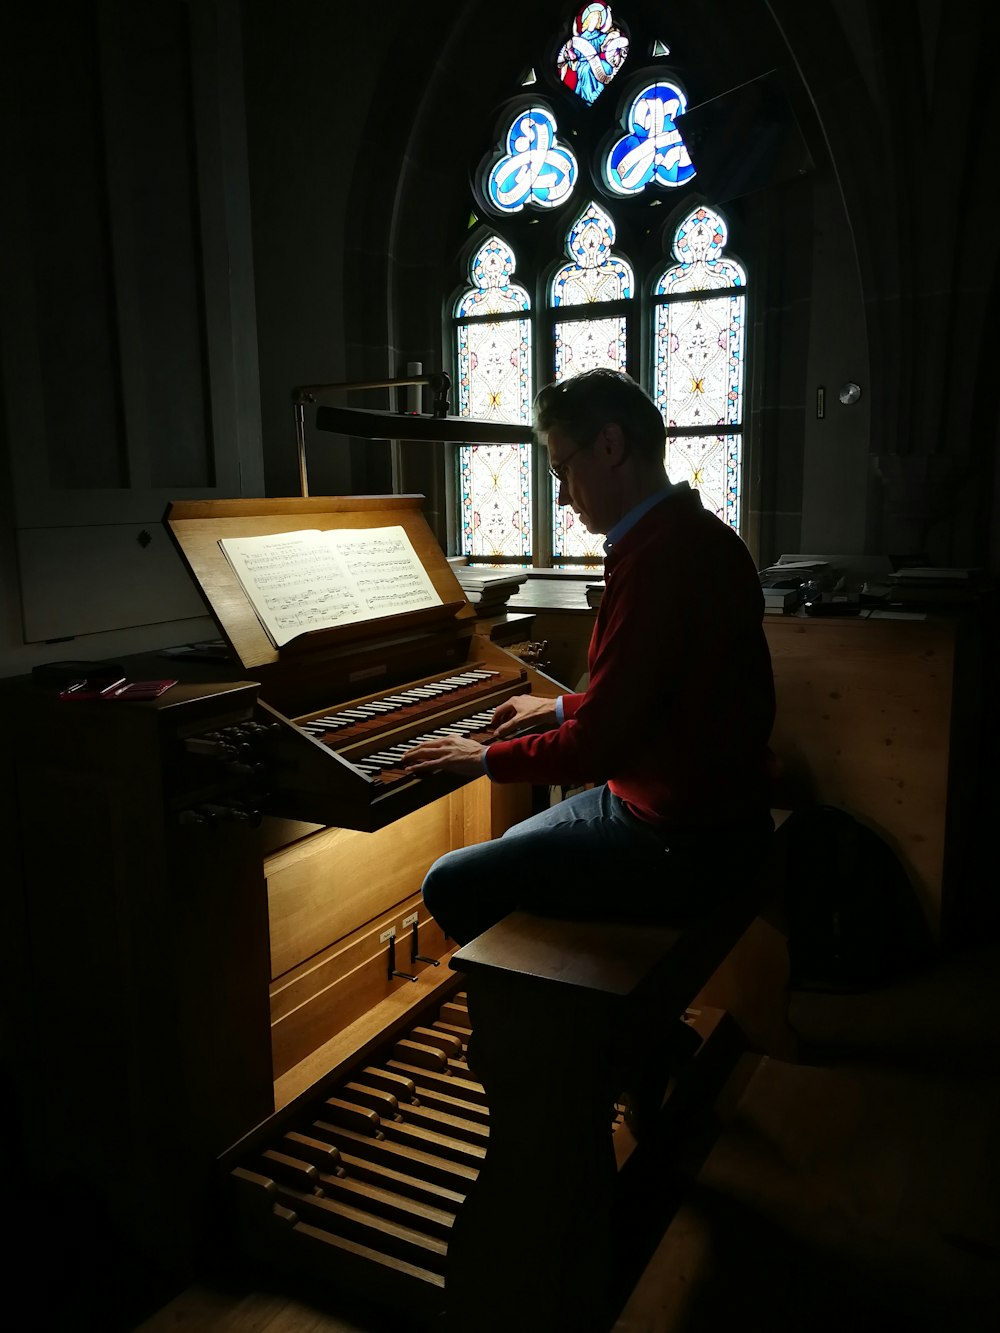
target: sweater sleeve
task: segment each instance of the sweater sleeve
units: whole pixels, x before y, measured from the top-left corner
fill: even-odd
[[[642,721],[655,711],[672,679],[669,642],[678,631],[683,641],[684,600],[682,583],[670,581],[640,559],[623,559],[609,582],[600,606],[589,658],[590,678],[586,693],[564,696],[564,723],[549,732],[494,743],[489,748],[489,772],[497,782],[600,782],[615,774],[629,759],[641,737]]]

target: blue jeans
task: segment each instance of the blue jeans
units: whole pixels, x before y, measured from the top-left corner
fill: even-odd
[[[498,839],[446,853],[429,868],[423,887],[425,904],[446,935],[463,945],[516,909],[562,918],[589,917],[656,922],[682,921],[710,908],[733,882],[741,883],[763,858],[774,828],[768,811],[742,824],[666,833],[641,821],[605,786],[586,790],[510,828]]]

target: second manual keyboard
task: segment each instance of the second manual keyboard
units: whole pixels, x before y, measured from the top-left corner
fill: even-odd
[[[407,775],[400,763],[407,753],[423,742],[445,738],[449,736],[463,736],[480,740],[485,744],[492,738],[491,724],[494,709],[490,708],[461,719],[455,720],[446,725],[353,760],[354,766],[370,776],[380,778],[384,783]]]

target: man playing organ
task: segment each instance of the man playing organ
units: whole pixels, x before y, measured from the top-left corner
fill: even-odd
[[[585,786],[584,790],[509,829],[501,838],[446,853],[430,869],[422,886],[426,905],[447,935],[464,944],[517,908],[558,917],[594,916],[670,922],[704,911],[737,875],[741,881],[764,856],[773,829],[768,800],[768,742],[774,716],[774,689],[769,652],[763,630],[763,602],[754,561],[738,534],[704,506],[688,482],[670,483],[664,468],[665,426],[655,405],[629,376],[602,368],[543,388],[535,403],[535,427],[558,485],[558,504],[570,504],[590,532],[606,534],[605,589],[589,648],[587,688],[553,699],[517,694],[494,710],[492,744],[451,736],[416,746],[404,761],[412,773],[440,771],[507,782]]]

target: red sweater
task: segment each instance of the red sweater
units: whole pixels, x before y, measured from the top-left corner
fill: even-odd
[[[604,781],[642,820],[667,827],[712,825],[754,816],[768,807],[765,768],[774,713],[774,689],[769,651],[762,624],[763,602],[757,571],[745,544],[733,530],[703,507],[696,490],[674,491],[641,518],[609,552],[605,564],[605,589],[588,651],[589,683],[585,693],[563,695],[564,723],[552,731],[493,743],[488,750],[488,767],[494,780],[570,784]]]

